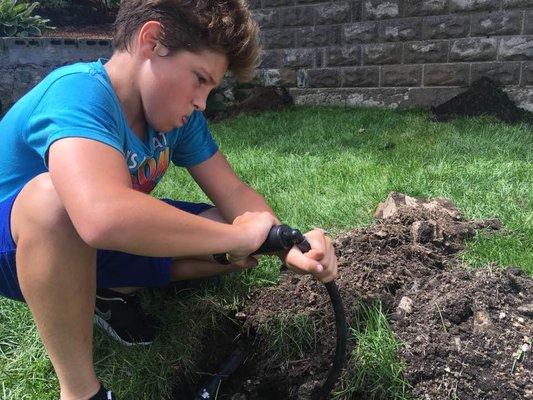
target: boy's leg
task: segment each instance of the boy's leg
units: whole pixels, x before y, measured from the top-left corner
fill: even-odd
[[[28,183],[20,193],[14,203],[11,216],[11,227],[14,240],[17,244],[16,261],[18,278],[23,295],[32,313],[41,338],[59,379],[62,400],[79,399],[88,399],[98,391],[100,386],[94,371],[92,351],[93,313],[96,285],[96,251],[85,244],[75,230],[57,194],[48,174],[41,174]]]

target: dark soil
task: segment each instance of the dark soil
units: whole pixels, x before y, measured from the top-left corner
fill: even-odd
[[[257,114],[264,111],[279,111],[294,105],[294,100],[285,87],[273,87],[255,86],[249,89],[240,89],[236,88],[232,91],[241,99],[234,102],[230,105],[227,105],[221,92],[215,93],[209,98],[205,113],[207,118],[213,122],[217,122],[233,118],[240,114]]]
[[[491,266],[476,270],[465,269],[455,255],[464,248],[464,240],[471,238],[480,230],[501,232],[503,228],[498,220],[464,221],[455,206],[443,199],[424,201],[393,193],[376,213],[376,221],[372,226],[347,232],[336,239],[340,275],[337,281],[350,325],[354,326],[360,305],[381,301],[397,337],[402,344],[398,356],[406,363],[405,378],[412,384],[413,399],[533,399],[531,340],[533,336],[533,280],[518,269],[501,270]],[[309,399],[311,392],[324,381],[335,345],[335,327],[327,293],[321,284],[308,276],[298,276],[286,273],[276,287],[259,288],[250,293],[246,307],[236,316],[243,320],[250,337],[250,359],[223,385],[221,399]],[[261,328],[284,313],[307,315],[315,321],[320,338],[302,356],[279,360],[273,357],[261,335],[255,335]],[[355,398],[370,398],[364,387]],[[351,342],[349,350],[358,344]]]
[[[116,15],[116,10],[107,10],[102,7],[100,1],[82,0],[71,1],[63,7],[50,7],[42,5],[36,9],[36,13],[42,17],[50,20],[50,25],[57,27],[63,27],[68,26],[77,27],[94,26],[104,24],[109,24],[114,22]]]
[[[448,121],[454,118],[465,116],[480,116],[482,115],[493,116],[508,124],[525,123],[533,126],[533,113],[518,107],[513,103],[498,83],[486,77],[482,77],[474,82],[468,90],[458,95],[444,103],[436,107],[431,107],[432,119],[436,121],[443,122]]]
[[[74,2],[69,2],[65,7],[49,7],[41,5],[35,12],[42,17],[50,20],[49,24],[57,29],[43,30],[43,37],[79,38],[96,39],[109,39],[112,37],[113,25],[116,15],[116,10],[107,10],[101,7],[100,2],[88,0],[78,0]]]

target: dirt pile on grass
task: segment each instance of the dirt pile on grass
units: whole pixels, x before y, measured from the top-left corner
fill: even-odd
[[[501,88],[499,83],[486,77],[483,77],[473,82],[469,89],[438,106],[431,108],[432,114],[431,119],[440,122],[445,122],[457,117],[486,115],[493,116],[508,124],[523,123],[533,126],[533,113],[518,107]]]
[[[473,237],[479,229],[502,230],[499,220],[465,221],[458,210],[446,199],[425,201],[392,192],[386,202],[379,206],[373,226],[348,232],[336,239],[340,273],[337,283],[341,292],[349,323],[354,326],[362,304],[369,305],[379,299],[388,314],[395,334],[402,344],[399,356],[406,366],[405,377],[413,387],[413,399],[523,399],[532,397],[532,368],[531,349],[533,306],[533,281],[518,270],[512,269],[505,271],[489,268],[473,271],[462,268],[455,254],[464,248],[464,240]],[[237,393],[237,399],[307,399],[315,388],[321,385],[326,375],[335,345],[335,327],[328,296],[322,285],[309,277],[284,274],[281,283],[274,287],[256,289],[249,296],[246,307],[238,314],[252,334],[256,334],[251,357],[237,375],[226,383],[224,393]],[[296,338],[287,347],[272,347],[272,340],[284,330],[287,338]],[[372,398],[364,388],[355,398]],[[310,325],[318,336],[305,335]],[[305,316],[301,324],[294,319],[295,315]],[[357,344],[352,342],[348,345],[350,350]],[[373,382],[365,382],[369,389]]]
[[[232,90],[240,94],[241,99],[227,106],[221,93],[214,93],[208,100],[207,108],[205,113],[208,119],[214,122],[218,122],[234,118],[241,114],[248,114],[255,115],[261,112],[268,111],[280,111],[294,105],[294,101],[288,90],[284,87],[271,87],[257,86],[244,90]]]

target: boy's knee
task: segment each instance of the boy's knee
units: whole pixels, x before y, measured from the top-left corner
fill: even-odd
[[[30,226],[34,229],[38,228],[46,230],[61,231],[73,229],[72,223],[64,206],[51,180],[49,173],[44,173],[37,176],[27,183],[18,196],[13,206],[12,217],[12,231],[15,242],[19,232],[26,226]]]

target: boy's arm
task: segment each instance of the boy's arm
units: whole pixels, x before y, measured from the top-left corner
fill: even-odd
[[[238,177],[221,152],[217,151],[214,155],[207,160],[197,165],[188,168],[188,171],[201,188],[216,206],[225,219],[230,222],[240,215],[247,211],[264,212],[270,212],[276,219],[278,225],[280,222],[275,213],[262,196],[245,183]]]
[[[218,208],[227,221],[232,221],[237,216],[247,211],[266,211],[275,216],[274,212],[266,202],[264,198],[243,182],[235,173],[220,151],[217,151],[211,158],[195,166],[189,168],[190,173],[202,189]],[[311,273],[324,282],[328,282],[336,278],[337,270],[337,262],[331,239],[324,235],[323,230],[315,229],[305,234],[313,249],[304,255],[295,246],[289,251],[278,255],[286,265],[300,273]],[[281,223],[277,220],[277,224]]]
[[[48,156],[50,176],[56,190],[73,224],[81,238],[92,247],[103,249],[111,249],[136,254],[151,256],[168,256],[172,257],[215,253],[226,251],[231,251],[238,256],[245,256],[259,247],[274,222],[274,218],[266,212],[243,216],[233,225],[223,224],[178,210],[161,201],[150,196],[132,189],[131,178],[123,155],[111,147],[94,140],[73,137],[59,140],[50,145]],[[254,238],[246,238],[247,233]]]

